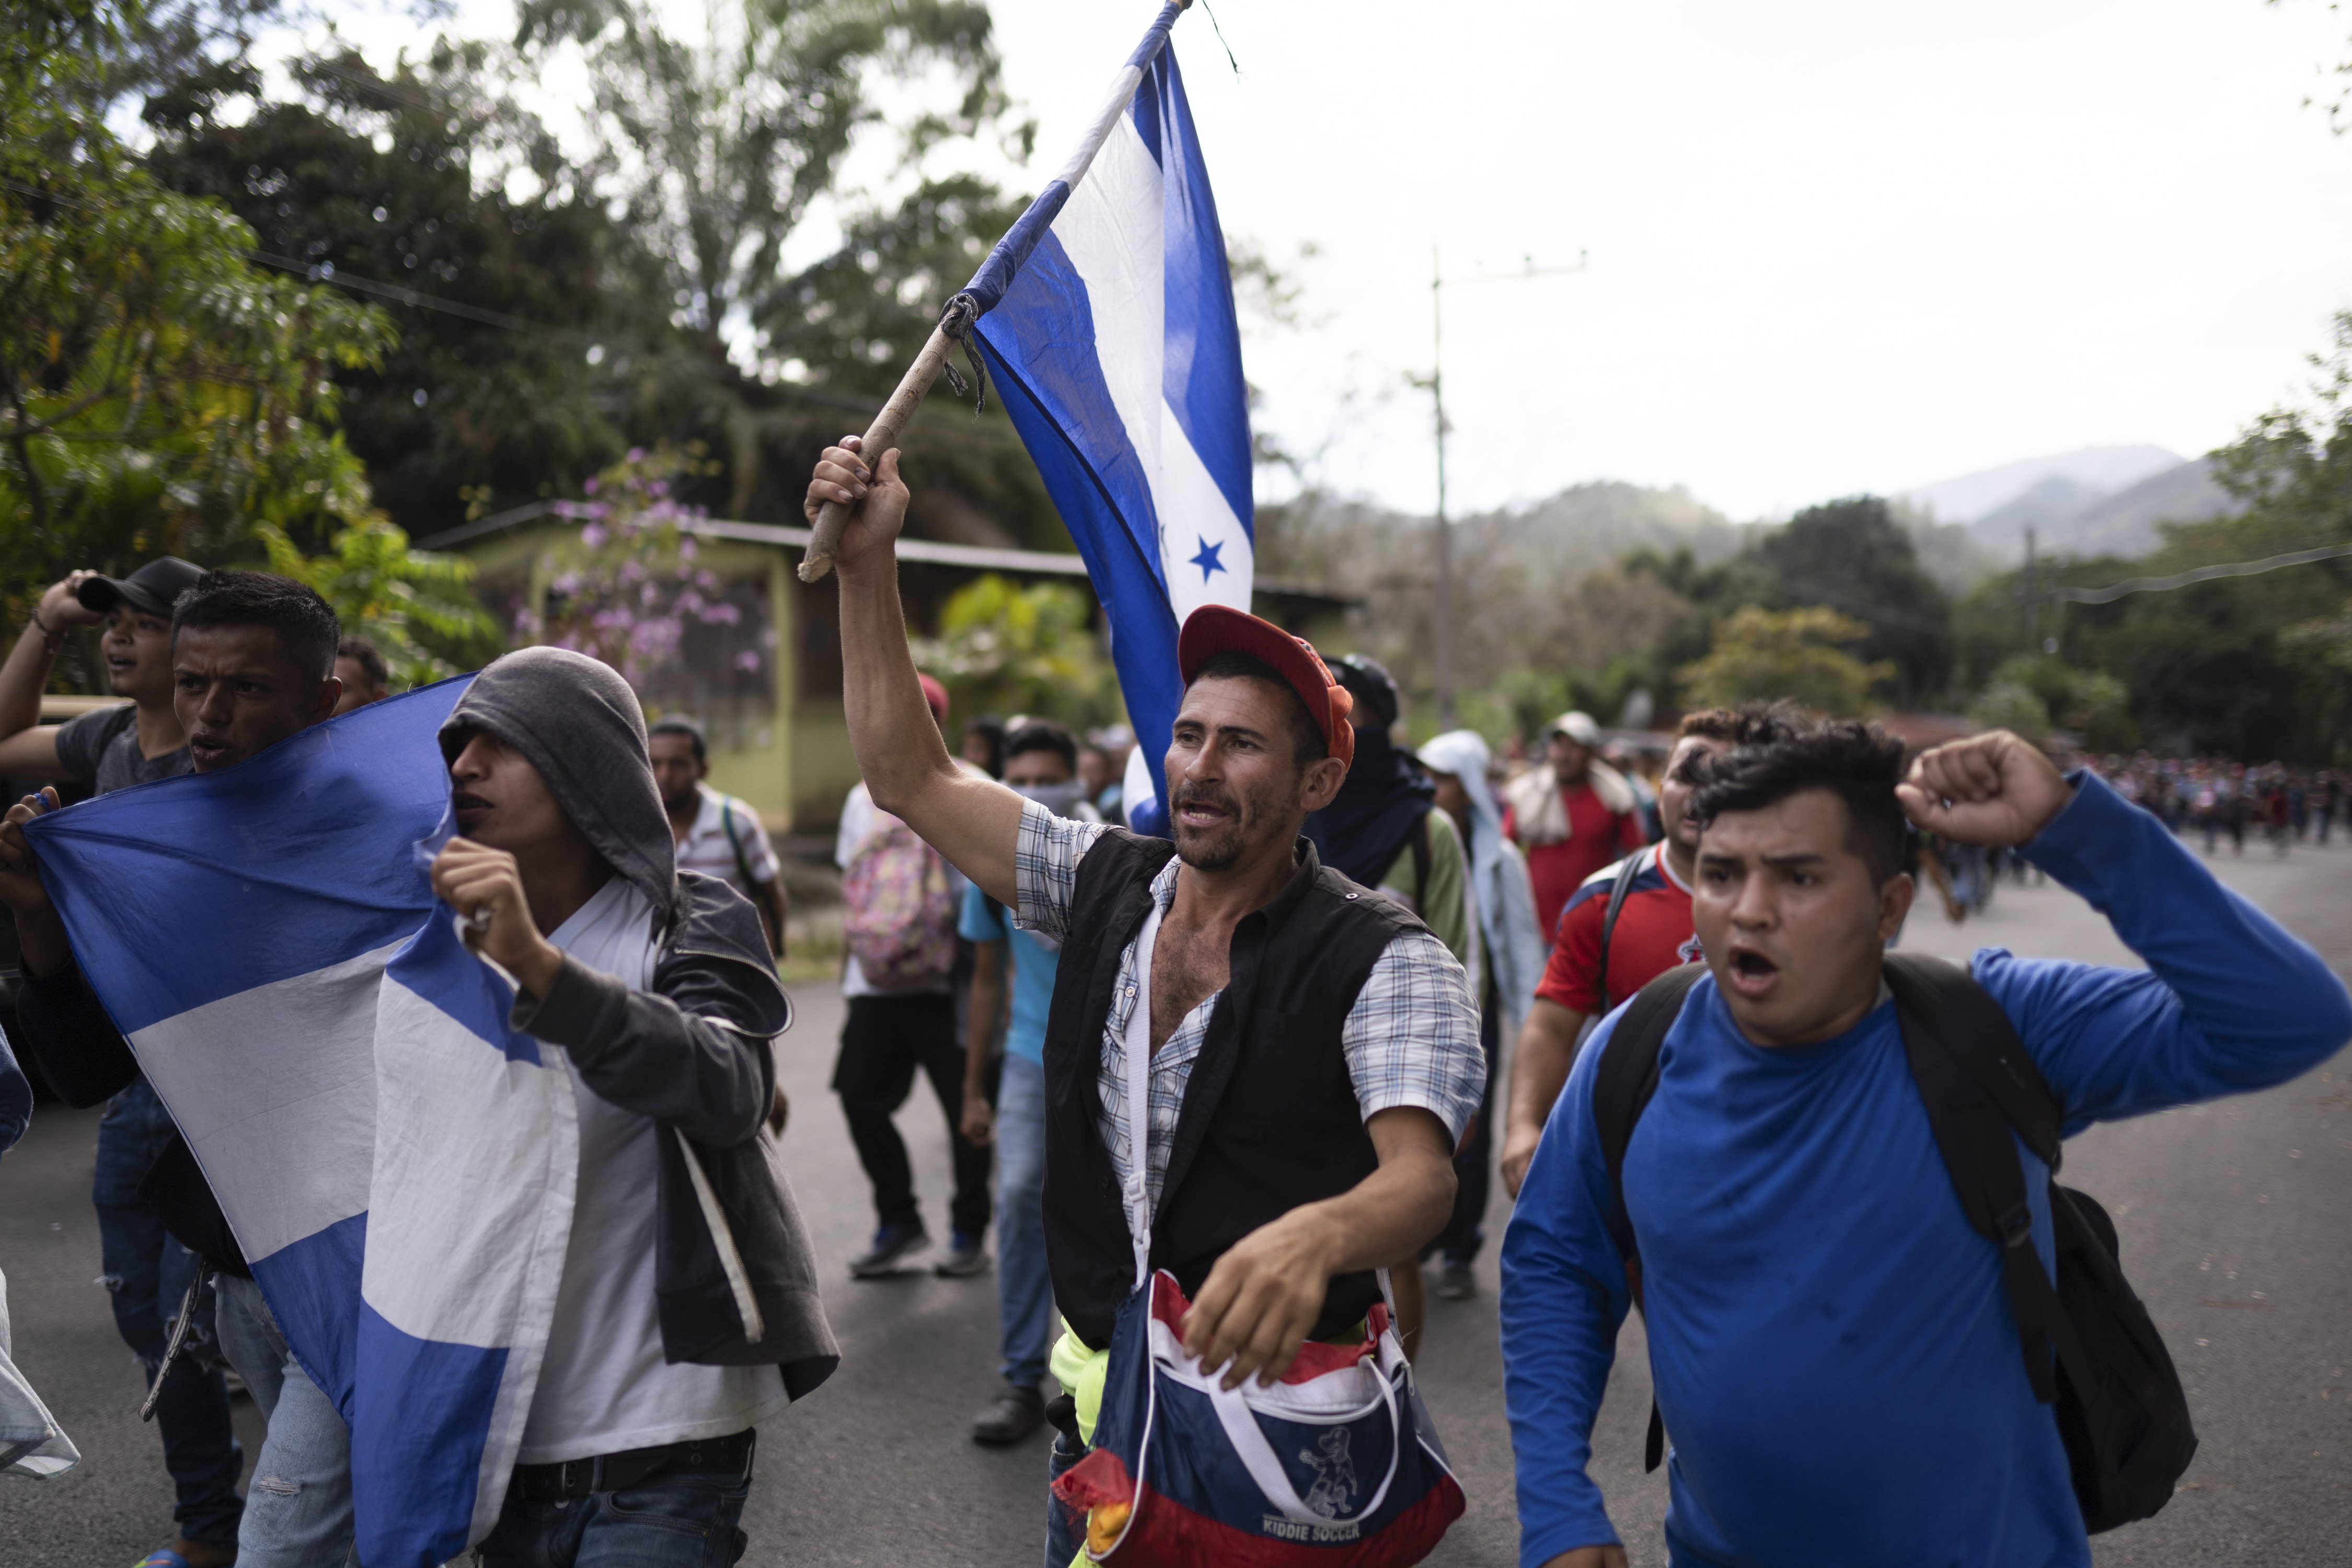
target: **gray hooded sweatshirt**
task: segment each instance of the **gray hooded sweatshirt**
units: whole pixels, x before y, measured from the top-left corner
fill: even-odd
[[[656,1296],[666,1360],[671,1363],[780,1365],[787,1393],[796,1399],[824,1381],[840,1357],[820,1300],[812,1246],[772,1138],[761,1136],[775,1082],[771,1043],[792,1021],[755,909],[726,881],[675,868],[675,842],[651,774],[645,723],[635,694],[608,666],[568,650],[535,647],[501,657],[477,677],[439,732],[444,756],[453,761],[471,735],[485,731],[527,758],[604,860],[652,902],[657,951],[650,990],[637,991],[569,957],[543,1000],[518,993],[510,1026],[565,1049],[583,1082],[604,1100],[683,1134],[658,1139]]]

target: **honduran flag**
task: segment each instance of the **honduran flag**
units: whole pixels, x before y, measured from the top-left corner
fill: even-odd
[[[1182,689],[1176,664],[1177,631],[1191,610],[1210,602],[1249,609],[1255,558],[1251,449],[1245,392],[1226,254],[1213,195],[1168,34],[1182,5],[1168,4],[1121,71],[1078,151],[1048,183],[965,289],[981,315],[977,330],[1001,395],[1085,562],[1109,623],[1115,664],[1154,797],[1161,795],[1160,765]]]
[[[570,1083],[559,1061],[504,1027],[510,987],[457,942],[449,912],[431,897],[425,867],[446,833],[447,776],[436,735],[471,678],[415,690],[311,728],[230,769],[117,792],[38,818],[27,830],[82,969],[194,1151],[287,1341],[351,1424],[358,1556],[372,1568],[425,1568],[457,1556],[493,1525],[520,1441],[568,1238],[576,1157]]]

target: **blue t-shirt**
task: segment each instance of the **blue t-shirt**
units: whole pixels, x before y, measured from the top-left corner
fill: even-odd
[[[1633,1135],[1623,1171],[1624,1200],[1640,1248],[1652,1378],[1673,1450],[1666,1538],[1679,1564],[2085,1565],[2092,1562],[2053,1412],[2032,1399],[1995,1245],[1969,1227],[1908,1069],[1891,1000],[1840,1037],[1803,1047],[1759,1048],[1739,1034],[1711,977],[1700,979],[1662,1046],[1659,1085]],[[2352,998],[2315,952],[2211,876],[2162,826],[2093,777],[2077,775],[2077,795],[2024,853],[2104,912],[2148,969],[2128,970],[1979,951],[1972,972],[2002,1006],[2065,1108],[2065,1130],[2280,1083],[2327,1059],[2352,1036]],[[1615,1203],[1591,1117],[1594,1072],[1618,1010],[1580,1054],[1532,1163],[1504,1241],[1501,1320],[1525,1565],[1615,1537],[1587,1466],[1591,1429],[1631,1295],[1605,1217]],[[2047,1268],[2052,1249],[2045,1180],[2027,1156],[2036,1241]]]
[[[1059,943],[1049,945],[1031,931],[1013,926],[1008,910],[992,900],[975,885],[967,885],[959,922],[959,933],[970,942],[1006,941],[1012,971],[1012,1014],[1004,1043],[1004,1050],[1042,1065],[1044,1040],[1057,968]]]

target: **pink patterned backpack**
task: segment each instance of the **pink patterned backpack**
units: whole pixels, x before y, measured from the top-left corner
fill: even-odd
[[[845,942],[868,984],[881,990],[898,990],[935,984],[948,977],[954,961],[956,907],[944,858],[898,818],[877,811],[874,828],[858,846],[845,874]]]

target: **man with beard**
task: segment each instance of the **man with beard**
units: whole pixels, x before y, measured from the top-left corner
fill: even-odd
[[[1177,658],[1186,687],[1164,762],[1173,843],[1066,818],[954,766],[923,706],[897,588],[892,546],[909,500],[893,452],[868,465],[851,438],[824,454],[805,498],[812,520],[827,500],[854,507],[837,557],[848,729],[870,792],[1030,928],[1064,943],[1044,1045],[1046,1110],[1045,1233],[1054,1294],[1068,1329],[1051,1363],[1076,1408],[1057,1407],[1053,1474],[1077,1462],[1090,1438],[1113,1322],[1139,1272],[1129,1213],[1149,1215],[1149,1267],[1169,1270],[1190,1297],[1182,1343],[1229,1386],[1279,1378],[1307,1340],[1351,1336],[1381,1293],[1376,1270],[1412,1253],[1446,1222],[1454,1189],[1451,1153],[1484,1089],[1475,1011],[1460,963],[1415,916],[1325,868],[1298,833],[1307,814],[1335,799],[1353,752],[1349,699],[1308,645],[1244,612],[1209,605],[1183,623]],[[1049,1505],[1048,1561],[1066,1563],[1074,1552],[1071,1515]],[[1125,1074],[1129,1046],[1148,1053],[1146,1105],[1130,1105]]]
[[[1687,814],[1695,769],[1703,759],[1741,746],[1772,743],[1794,734],[1801,722],[1788,704],[1750,703],[1738,710],[1714,709],[1685,715],[1661,777],[1660,809],[1664,838],[1591,875],[1566,902],[1541,980],[1517,1040],[1500,1171],[1507,1189],[1516,1197],[1589,1019],[1603,1016],[1657,974],[1702,956],[1693,923],[1692,899],[1699,828]]]
[[[689,719],[672,715],[650,726],[648,741],[654,775],[674,837],[677,866],[726,880],[746,897],[759,913],[772,954],[784,957],[786,903],[776,855],[756,813],[746,802],[709,786],[708,742],[701,727]]]

